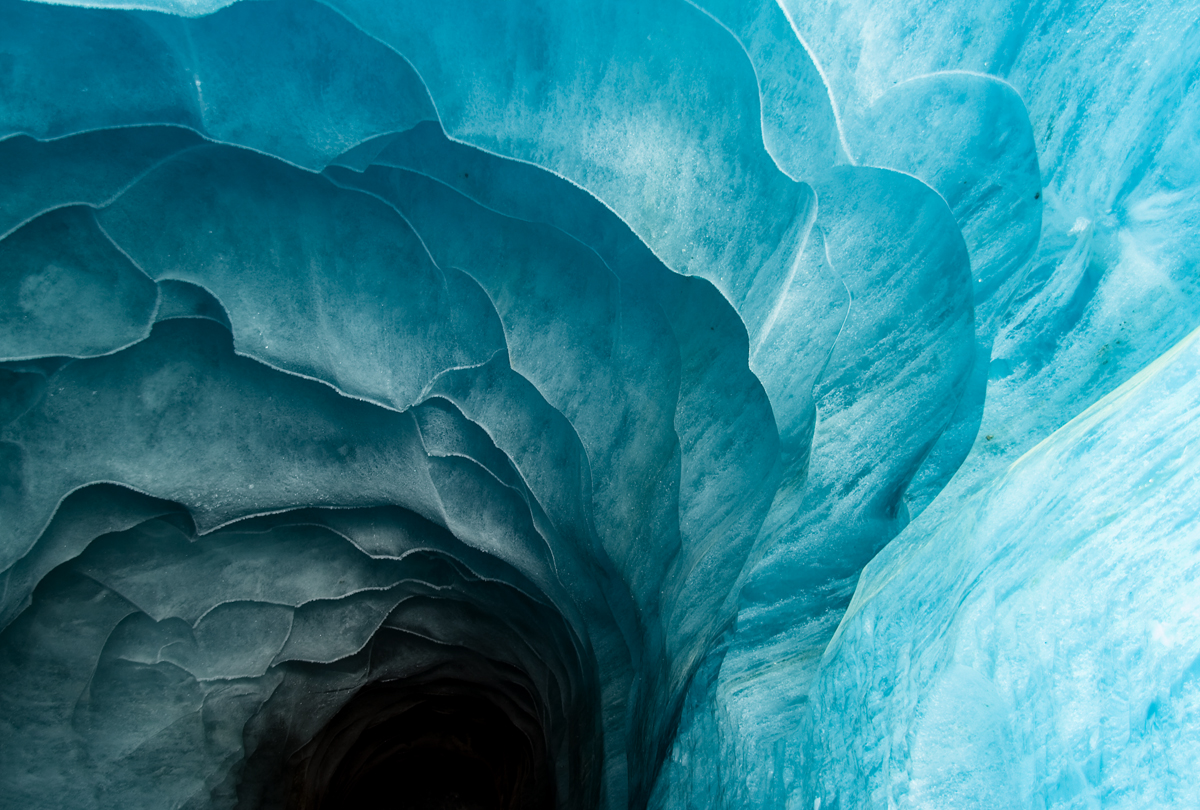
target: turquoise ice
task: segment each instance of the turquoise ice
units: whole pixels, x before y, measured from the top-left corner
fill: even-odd
[[[1200,3],[1105,1],[1095,3],[628,0],[0,1],[0,805],[33,808],[329,808],[403,799],[416,806],[622,808],[1192,808],[1200,795],[1200,140]]]

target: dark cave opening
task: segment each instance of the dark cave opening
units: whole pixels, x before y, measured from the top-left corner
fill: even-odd
[[[291,807],[300,810],[547,810],[555,806],[553,770],[539,720],[502,691],[483,684],[451,680],[413,683],[400,680],[374,684],[360,692],[326,725],[308,747],[294,779]]]

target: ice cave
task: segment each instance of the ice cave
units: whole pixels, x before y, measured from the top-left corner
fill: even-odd
[[[27,810],[626,810],[1165,810],[1200,808],[1200,0],[0,0],[0,807]]]

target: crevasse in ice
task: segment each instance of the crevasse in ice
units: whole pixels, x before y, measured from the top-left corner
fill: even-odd
[[[1196,2],[974,3],[466,0],[85,0],[60,4],[0,1],[0,805],[33,808],[321,808],[395,806],[541,808],[1188,808],[1200,797],[1200,288],[1200,6]]]

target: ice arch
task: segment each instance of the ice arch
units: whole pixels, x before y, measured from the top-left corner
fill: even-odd
[[[513,807],[1183,806],[1196,789],[1197,672],[1194,406],[1198,28],[1178,4],[1107,3],[1098,11],[1005,2],[913,9],[847,2],[377,2],[370,0],[46,4],[1,0],[0,123],[0,797],[30,807],[330,807],[394,801]]]

